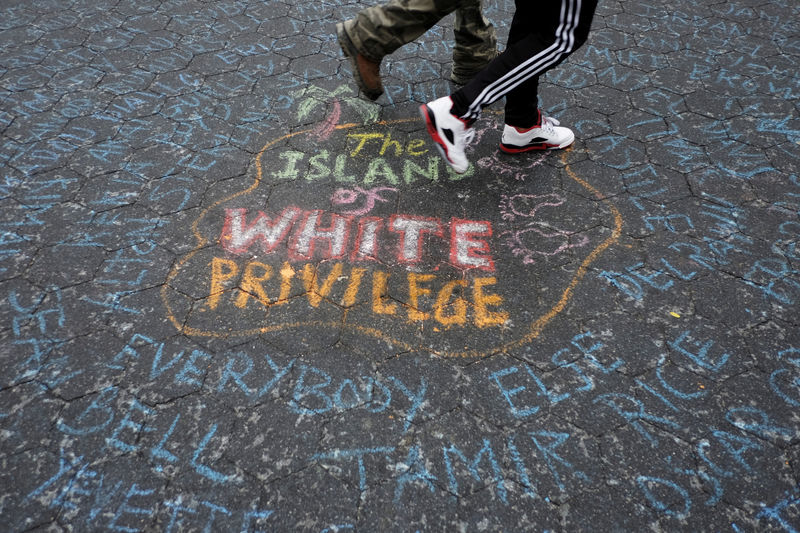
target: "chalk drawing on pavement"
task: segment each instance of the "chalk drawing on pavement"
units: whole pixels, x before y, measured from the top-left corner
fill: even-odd
[[[449,205],[415,203],[421,212],[397,209],[399,199],[421,193],[426,184],[448,184],[492,173],[489,158],[481,158],[465,177],[452,174],[419,133],[404,133],[402,126],[419,119],[337,124],[335,107],[320,126],[283,135],[267,143],[255,158],[255,175],[250,185],[209,205],[191,225],[196,247],[175,264],[160,292],[168,320],[180,331],[191,336],[220,337],[278,333],[289,330],[345,330],[392,344],[404,350],[426,350],[442,356],[479,357],[529,344],[568,305],[592,263],[619,240],[623,223],[621,213],[602,193],[570,168],[567,150],[560,155],[566,177],[587,192],[607,222],[591,226],[608,228],[603,234],[585,235],[586,228],[564,228],[552,212],[567,203],[566,193],[502,195],[494,215],[471,218]],[[570,252],[574,268],[555,290],[548,285],[551,300],[535,310],[518,289],[517,269],[534,274],[541,260]],[[264,188],[284,184],[295,204],[263,205]],[[326,205],[308,205],[315,197],[302,193],[305,186],[327,186],[331,188]],[[466,347],[454,344],[453,338],[466,330],[481,340]],[[297,149],[314,138],[314,152]],[[542,164],[542,157],[522,165],[532,169]],[[425,346],[417,344],[420,327],[426,337]],[[495,176],[508,177],[506,162]],[[535,281],[520,281],[536,292]],[[197,271],[208,273],[205,279],[198,282]]]

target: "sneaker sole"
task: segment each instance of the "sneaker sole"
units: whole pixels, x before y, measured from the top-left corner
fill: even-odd
[[[574,141],[574,137],[568,141],[558,145],[545,143],[532,145],[520,146],[500,143],[500,148],[502,152],[513,154],[522,153],[530,151],[538,151],[562,149],[566,148],[572,145]]]
[[[347,34],[344,28],[344,24],[340,22],[336,24],[337,38],[344,56],[349,60],[354,79],[357,85],[367,98],[374,101],[383,94],[383,87],[373,88],[368,87],[361,76],[359,68],[356,59],[358,51]]]
[[[467,169],[461,170],[455,167],[448,155],[446,145],[439,134],[436,124],[435,118],[427,105],[424,104],[419,107],[419,111],[426,124],[427,130],[435,145],[445,161],[451,166],[456,173],[461,174],[465,173]]]

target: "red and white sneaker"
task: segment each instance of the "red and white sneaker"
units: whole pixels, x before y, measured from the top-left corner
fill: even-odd
[[[474,139],[474,132],[465,121],[451,113],[453,103],[451,97],[447,96],[419,106],[420,113],[426,123],[428,132],[445,160],[449,163],[456,173],[464,174],[470,166],[465,153],[466,146]]]
[[[539,110],[539,117],[538,124],[530,128],[522,129],[505,124],[499,149],[508,153],[518,153],[536,150],[563,149],[572,144],[575,138],[574,133],[568,128],[560,126],[560,122],[554,118],[546,117]]]

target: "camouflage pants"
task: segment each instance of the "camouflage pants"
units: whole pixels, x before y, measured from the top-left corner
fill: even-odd
[[[391,0],[387,3],[366,8],[359,12],[356,17],[343,23],[345,30],[358,51],[367,58],[379,61],[405,44],[413,41],[437,23],[442,18],[455,11],[455,21],[454,25],[455,41],[453,53],[453,73],[474,73],[480,70],[497,55],[495,29],[483,15],[481,11],[481,0]]]

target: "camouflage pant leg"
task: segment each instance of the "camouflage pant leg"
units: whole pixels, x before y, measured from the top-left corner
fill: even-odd
[[[480,0],[391,0],[387,3],[363,9],[355,18],[344,22],[345,30],[357,49],[365,56],[377,61],[390,54],[400,47],[413,41],[450,13],[456,10],[456,44],[454,48],[454,60],[458,65],[461,60],[471,65],[477,62],[484,64],[496,56],[496,39],[494,29],[481,13]]]
[[[455,44],[453,52],[453,77],[456,78],[474,75],[478,71],[482,70],[497,54],[497,42],[495,29],[484,16],[481,9],[481,0],[463,1],[456,11],[454,27],[455,37]]]

